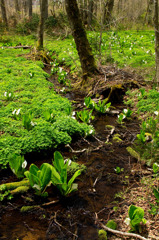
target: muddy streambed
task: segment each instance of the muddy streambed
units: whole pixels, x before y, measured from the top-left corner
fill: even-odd
[[[96,114],[95,119],[92,123],[96,131],[95,135],[86,139],[81,138],[72,140],[71,148],[75,151],[71,152],[69,147],[58,149],[63,154],[64,158],[70,158],[86,166],[87,170],[76,180],[79,190],[70,196],[65,198],[60,196],[58,191],[52,186],[48,188],[49,197],[45,199],[34,195],[32,189],[28,193],[16,197],[9,201],[0,203],[0,240],[52,240],[50,239],[59,240],[94,240],[98,239],[97,231],[98,227],[95,221],[95,214],[97,214],[99,219],[107,220],[108,219],[113,219],[113,207],[117,206],[120,194],[124,189],[130,185],[132,180],[129,176],[134,159],[132,159],[125,148],[132,144],[139,130],[139,125],[136,119],[127,122],[122,126],[116,123],[117,115],[100,115]],[[35,154],[32,156],[25,156],[28,163],[34,162],[38,167],[44,162],[52,163],[52,159],[53,153],[48,152],[44,154]],[[67,92],[64,96],[71,100],[76,100],[75,106],[78,111],[82,107],[83,97],[77,94]],[[10,170],[3,170],[0,174],[0,184],[17,180],[13,175]],[[22,206],[34,206],[37,205],[39,206],[25,213],[20,211]],[[123,104],[119,104],[114,107],[121,112],[124,107]],[[105,125],[112,125],[115,129],[112,135],[110,134],[111,130]],[[118,174],[114,171],[117,166],[124,170]],[[60,92],[60,86],[56,83],[57,92]],[[55,83],[55,79],[51,78],[50,81]],[[53,203],[48,205],[42,205],[46,203]],[[50,74],[50,70],[44,70]]]
[[[118,203],[112,202],[118,200],[118,198],[114,199],[115,195],[129,185],[132,180],[124,177],[129,175],[133,158],[132,160],[126,149],[134,140],[138,130],[138,122],[134,119],[129,121],[123,126],[119,126],[116,122],[117,116],[107,115],[96,116],[96,117],[93,123],[96,131],[95,137],[92,137],[86,140],[84,139],[80,139],[74,143],[71,144],[72,149],[76,150],[87,149],[85,152],[77,153],[71,153],[67,147],[62,150],[64,157],[76,159],[77,162],[85,164],[87,168],[86,172],[81,175],[78,179],[79,191],[66,198],[62,198],[54,187],[48,187],[49,196],[46,200],[33,195],[31,191],[25,195],[19,196],[7,202],[0,203],[0,239],[3,240],[33,240],[56,239],[67,239],[93,240],[97,239],[97,231],[98,227],[95,223],[95,213],[97,213],[99,218],[106,220],[109,218],[113,219],[113,208]],[[26,213],[21,213],[20,210],[22,206],[43,204],[45,202],[55,201],[59,201],[50,205],[36,208]],[[12,181],[17,181],[9,170],[2,172],[1,183]],[[51,157],[39,159],[37,157],[34,162],[39,165],[43,162],[51,162]],[[106,125],[111,125],[115,126],[115,130],[112,136],[110,134],[110,130],[106,128]],[[113,135],[120,134],[121,142],[113,141]],[[125,170],[118,175],[114,170],[117,166]],[[122,104],[116,107],[118,110],[123,109]],[[108,139],[109,144],[104,143]]]

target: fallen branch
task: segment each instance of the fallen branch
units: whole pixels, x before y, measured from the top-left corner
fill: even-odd
[[[1,49],[7,48],[8,49],[22,49],[20,48],[26,49],[30,49],[32,47],[30,46],[14,46],[16,47],[8,46],[2,46]]]
[[[30,186],[20,186],[10,192],[11,194],[12,195],[21,194],[28,191],[30,188]]]
[[[55,212],[55,214],[53,218],[54,221],[57,225],[65,230],[71,234],[75,237],[78,238],[78,235],[77,235],[73,233],[63,226],[58,222],[57,223],[56,216],[57,216],[57,212]]]
[[[42,204],[41,206],[47,206],[58,203],[59,201],[60,200],[55,200],[50,202]]]
[[[7,183],[0,185],[0,192],[7,191],[8,190],[12,190],[22,186],[30,186],[29,181],[30,180],[23,180],[19,182],[16,182]]]
[[[137,234],[132,233],[128,233],[116,230],[114,230],[110,228],[107,227],[98,220],[97,222],[103,229],[112,233],[116,235],[124,236],[128,237],[132,237],[137,238],[143,240],[148,240],[148,239],[141,236]]]
[[[82,153],[86,151],[88,149],[83,148],[85,149],[79,150],[73,150],[71,146],[68,144],[64,147],[66,147],[70,148],[72,153]]]

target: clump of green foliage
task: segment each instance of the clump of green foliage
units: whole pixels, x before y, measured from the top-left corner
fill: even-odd
[[[17,24],[16,29],[17,32],[23,34],[30,34],[32,32],[37,30],[39,23],[39,15],[34,13],[33,13],[31,18],[29,19],[27,18],[23,19],[23,21]]]
[[[129,216],[130,217],[125,220],[125,223],[129,225],[130,223],[131,231],[133,232],[137,232],[141,233],[142,231],[142,224],[146,224],[146,220],[144,218],[144,210],[141,208],[133,205],[132,204],[129,208],[128,212]]]
[[[151,166],[155,161],[159,162],[159,130],[158,128],[159,124],[159,120],[158,116],[157,118],[150,117],[145,121],[142,122],[141,129],[139,134],[137,134],[137,138],[135,146],[135,150],[140,153],[141,158],[145,160],[146,160],[147,165]]]
[[[107,232],[105,230],[101,229],[98,231],[98,240],[107,240]]]
[[[123,120],[125,119],[129,119],[133,112],[134,111],[132,111],[129,109],[123,109],[123,112],[118,115],[117,123],[118,121],[118,123],[123,124]]]
[[[15,174],[18,178],[24,177],[24,174],[28,180],[24,180],[20,182],[9,183],[0,185],[0,198],[2,202],[6,196],[7,198],[10,193],[13,193],[9,191],[13,189],[19,193],[22,191],[28,190],[29,186],[34,189],[37,195],[46,197],[48,194],[46,191],[47,186],[51,185],[51,183],[59,189],[60,193],[64,196],[66,196],[73,192],[78,190],[78,184],[74,183],[75,179],[81,174],[81,170],[77,169],[75,169],[75,166],[80,167],[77,165],[74,165],[73,169],[74,172],[72,177],[71,177],[68,182],[68,175],[73,172],[71,172],[68,167],[73,163],[70,159],[64,160],[63,156],[57,151],[55,151],[53,165],[52,165],[48,163],[44,163],[38,168],[35,164],[31,164],[28,171],[25,170],[27,163],[24,159],[24,157],[13,155],[9,162],[10,166],[10,167]],[[26,186],[28,188],[23,188]]]
[[[83,123],[79,123],[76,119],[72,118],[72,107],[69,100],[58,95],[54,91],[53,84],[47,81],[46,79],[49,75],[42,70],[43,63],[39,61],[35,62],[26,59],[23,55],[23,53],[28,53],[28,50],[18,49],[6,49],[0,48],[0,59],[1,63],[0,68],[1,73],[0,80],[0,111],[1,119],[0,126],[1,136],[0,143],[1,147],[0,152],[0,163],[1,167],[6,167],[10,153],[13,153],[19,155],[23,155],[27,153],[44,150],[67,144],[71,142],[73,136],[87,136],[94,132],[93,127]],[[28,37],[24,38],[24,43],[28,38]],[[7,70],[11,68],[11,72]]]

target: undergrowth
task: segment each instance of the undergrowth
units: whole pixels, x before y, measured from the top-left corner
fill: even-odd
[[[89,134],[93,127],[83,123],[78,123],[77,120],[72,118],[72,106],[68,99],[62,97],[55,93],[53,84],[47,81],[46,78],[50,76],[42,70],[43,65],[42,61],[34,62],[25,58],[25,55],[29,50],[6,49],[0,48],[0,59],[1,63],[0,68],[1,73],[0,78],[0,116],[1,120],[0,125],[0,163],[1,167],[5,167],[8,162],[8,157],[13,154],[24,154],[35,151],[39,151],[57,147],[57,146],[70,143],[72,139],[72,136],[77,136],[81,135],[84,136]],[[54,122],[46,118],[46,112],[51,112],[54,117]]]

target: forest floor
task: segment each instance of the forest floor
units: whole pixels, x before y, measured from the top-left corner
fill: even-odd
[[[75,159],[78,163],[86,165],[87,169],[78,179],[79,191],[66,198],[61,197],[53,186],[48,188],[49,197],[45,199],[35,196],[32,190],[9,201],[4,201],[0,206],[1,221],[0,230],[0,240],[8,239],[13,240],[17,239],[22,240],[49,240],[54,239],[69,240],[97,240],[100,227],[97,222],[98,219],[104,224],[113,219],[117,224],[118,231],[128,232],[131,227],[126,225],[125,220],[128,215],[128,209],[131,204],[135,205],[144,209],[145,215],[144,217],[147,221],[146,226],[143,226],[143,232],[140,234],[149,239],[154,240],[159,239],[159,209],[152,191],[154,186],[158,187],[158,179],[154,175],[151,167],[148,167],[144,161],[140,161],[130,155],[127,150],[127,147],[132,146],[140,129],[141,119],[144,119],[144,114],[139,116],[136,112],[136,104],[131,108],[134,112],[131,119],[125,120],[123,124],[117,123],[117,115],[128,107],[124,104],[128,98],[125,95],[126,90],[138,91],[142,87],[147,91],[152,88],[144,81],[142,77],[137,75],[132,71],[123,70],[110,65],[101,67],[102,74],[91,79],[91,83],[83,96],[83,91],[79,91],[78,87],[74,92],[67,87],[65,92],[62,93],[63,86],[57,82],[57,76],[47,77],[48,81],[54,84],[54,88],[56,92],[69,99],[72,103],[74,110],[78,111],[84,109],[84,97],[88,94],[95,100],[109,98],[112,104],[111,112],[107,114],[103,114],[95,113],[95,118],[91,123],[95,129],[95,135],[84,138],[73,138],[72,142],[69,147],[67,145],[60,150],[65,158]],[[1,183],[16,181],[15,175],[8,169],[6,170],[1,170]],[[48,157],[34,154],[34,163],[39,165],[45,162],[52,163],[52,156],[49,151]],[[118,240],[129,239],[126,237],[121,237],[108,233],[108,240]],[[23,206],[33,206],[33,208],[26,212],[21,211]],[[134,104],[138,99],[133,97]],[[50,69],[44,69],[49,73]]]

